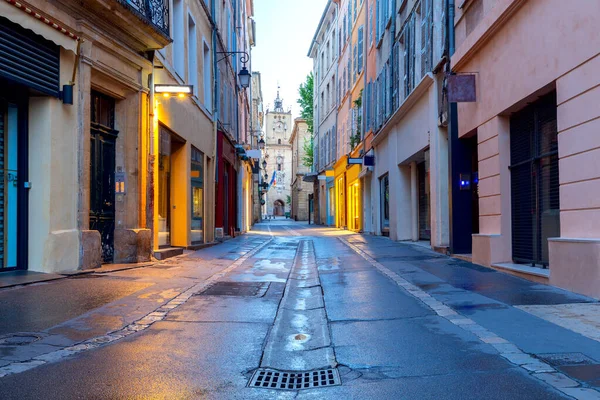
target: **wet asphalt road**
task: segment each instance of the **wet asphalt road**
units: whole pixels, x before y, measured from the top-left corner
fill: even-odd
[[[263,399],[267,398],[364,399],[556,399],[569,397],[499,355],[498,349],[442,316],[375,268],[369,261],[338,239],[342,238],[390,270],[398,274],[464,316],[504,338],[529,354],[579,353],[600,361],[600,343],[522,312],[513,305],[582,303],[593,300],[451,259],[416,246],[397,244],[383,238],[368,237],[295,223],[279,221],[257,225],[253,233],[154,267],[112,273],[96,278],[69,279],[0,292],[0,334],[11,332],[39,332],[41,339],[34,350],[0,346],[0,367],[13,359],[25,360],[30,351],[70,344],[113,330],[151,311],[179,293],[231,265],[250,250],[262,247],[218,281],[237,283],[216,284],[209,292],[201,291],[144,330],[107,345],[0,379],[0,399]],[[338,369],[342,384],[337,386],[287,391],[246,387],[253,373],[258,367],[288,370]]]

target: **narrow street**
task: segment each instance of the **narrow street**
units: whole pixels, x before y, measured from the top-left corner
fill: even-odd
[[[396,243],[386,239],[279,220],[258,224],[253,232],[216,246],[143,268],[85,275],[0,290],[1,317],[3,321],[0,343],[0,385],[3,399],[123,399],[142,398],[195,399],[199,398],[238,399],[290,398],[517,399],[598,398],[599,382],[585,380],[600,368],[600,343],[570,323],[569,330],[519,309],[536,306],[571,305],[597,309],[597,302],[550,286],[539,285],[432,252],[418,245]]]

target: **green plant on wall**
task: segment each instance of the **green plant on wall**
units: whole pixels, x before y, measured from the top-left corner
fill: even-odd
[[[287,205],[291,205],[291,196],[289,195],[287,195],[286,199],[286,203]]]
[[[304,154],[302,158],[302,164],[307,167],[312,167],[314,158],[313,157],[313,152],[314,138],[312,134],[307,138],[306,136],[304,139],[303,148]]]
[[[359,97],[353,102],[356,115],[356,131],[354,135],[350,135],[350,145],[352,150],[361,142],[362,134],[361,136],[362,120],[362,115],[360,111],[362,110],[362,97],[363,91],[361,90]]]

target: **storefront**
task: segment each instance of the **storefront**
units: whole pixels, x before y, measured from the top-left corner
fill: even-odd
[[[341,157],[334,166],[335,196],[335,226],[338,228],[347,229],[346,200],[346,177],[347,157]]]
[[[0,68],[0,270],[21,269],[28,269],[28,245],[29,191],[31,186],[29,180],[29,136],[30,94],[40,98],[59,98],[60,51],[58,45],[0,16],[0,40],[3,44]]]
[[[191,173],[191,190],[192,194],[191,199],[191,244],[194,245],[199,244],[203,242],[204,218],[204,154],[199,150],[192,146],[191,151],[191,165],[190,169]]]
[[[227,137],[225,133],[218,131],[217,140],[217,152],[218,156],[217,167],[217,185],[216,202],[215,206],[216,210],[216,214],[215,229],[222,228],[224,236],[233,235],[236,229],[237,191],[237,181],[236,158],[235,148]]]
[[[359,176],[362,165],[356,164],[349,167],[346,172],[346,177],[347,185],[346,192],[348,197],[347,200],[348,229],[357,232],[361,231],[363,226],[362,205],[362,185]]]

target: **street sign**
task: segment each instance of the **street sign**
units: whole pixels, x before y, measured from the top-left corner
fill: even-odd
[[[351,158],[349,156],[347,160],[348,164],[361,164],[363,163],[363,159],[361,158]]]

